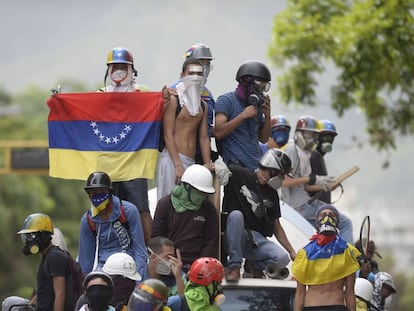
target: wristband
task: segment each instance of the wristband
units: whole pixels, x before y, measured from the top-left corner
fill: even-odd
[[[316,175],[312,174],[310,175],[309,176],[309,180],[308,184],[310,185],[314,185],[316,181]]]

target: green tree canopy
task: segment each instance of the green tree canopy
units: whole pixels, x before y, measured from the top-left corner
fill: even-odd
[[[367,122],[367,129],[371,144],[381,150],[394,149],[396,136],[414,134],[414,20],[412,15],[414,4],[413,0],[362,0],[358,1],[326,0],[288,0],[286,9],[275,17],[273,27],[273,38],[269,48],[269,55],[275,65],[282,67],[283,72],[278,81],[281,99],[285,104],[294,103],[309,105],[316,105],[315,90],[318,82],[316,76],[325,71],[328,64],[333,64],[339,71],[336,81],[332,81],[331,90],[331,106],[340,117],[350,108],[357,107],[364,112]]]

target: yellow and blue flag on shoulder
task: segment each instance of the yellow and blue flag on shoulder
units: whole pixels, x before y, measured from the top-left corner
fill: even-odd
[[[319,245],[316,239],[307,244],[306,246],[298,251],[292,266],[292,273],[295,279],[301,283],[307,285],[316,285],[329,283],[343,278],[357,271],[360,267],[357,259],[361,254],[354,246],[348,243],[342,238],[339,236],[335,236],[337,237],[327,244],[323,245]]]
[[[75,179],[86,180],[90,173],[96,171],[102,171],[107,173],[113,181],[124,181],[139,178],[153,179],[159,152],[158,148],[161,124],[163,104],[161,92],[132,92],[128,93],[116,92],[93,92],[89,93],[58,93],[48,99],[47,104],[50,109],[48,120],[49,152],[49,176],[67,179]]]

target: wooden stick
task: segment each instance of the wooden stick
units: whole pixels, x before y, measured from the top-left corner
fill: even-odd
[[[348,178],[360,170],[358,166],[355,166],[353,167],[341,175],[337,177],[335,181],[331,187],[331,191],[337,188],[344,180]],[[324,192],[325,191],[318,191],[313,197],[309,199],[308,203],[311,203],[318,199]]]

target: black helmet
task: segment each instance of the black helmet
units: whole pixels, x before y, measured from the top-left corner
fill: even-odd
[[[83,281],[82,286],[83,284],[83,289],[86,290],[88,283],[92,280],[96,278],[100,278],[104,280],[107,284],[111,291],[113,290],[113,281],[110,275],[100,270],[95,270],[86,275]]]
[[[240,79],[244,76],[253,76],[263,81],[267,82],[271,81],[271,74],[267,66],[260,62],[258,61],[253,60],[245,62],[241,65],[237,71],[236,76],[236,81],[240,82]]]
[[[111,181],[109,175],[103,172],[94,172],[89,175],[89,176],[86,182],[86,185],[84,189],[88,192],[89,189],[100,188],[108,188],[112,190]]]

